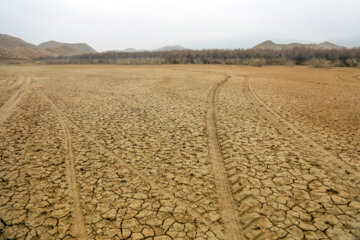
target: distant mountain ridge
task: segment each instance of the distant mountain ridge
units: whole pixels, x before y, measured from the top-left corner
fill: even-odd
[[[30,60],[34,60],[49,57],[66,57],[87,54],[93,54],[98,52],[86,43],[66,43],[54,41],[49,41],[36,45],[25,41],[19,38],[4,34],[0,34],[0,60],[13,59]],[[325,42],[317,44],[309,43],[305,44],[301,43],[277,44],[270,40],[266,40],[250,49],[256,50],[258,49],[285,50],[292,49],[296,47],[302,47],[321,50],[336,49],[346,49],[345,47],[334,44],[330,42]],[[144,53],[149,52],[178,51],[190,49],[179,45],[169,45],[152,50],[129,48],[121,50],[106,51],[109,52]]]
[[[334,44],[330,42],[325,42],[318,44],[305,44],[299,43],[281,44],[277,44],[270,40],[267,40],[253,47],[252,49],[259,49],[278,50],[283,50],[292,49],[296,47],[302,47],[314,49],[324,49],[322,50],[331,49],[342,49],[346,47],[339,46]]]
[[[19,38],[15,37],[5,34],[0,34],[0,48],[5,48],[5,49],[18,47],[35,48],[36,48],[36,45],[29,43]]]
[[[48,49],[32,48],[18,47],[16,48],[8,49],[12,54],[18,58],[25,59],[37,59],[43,57],[49,57],[66,56],[70,56],[79,55],[83,54],[79,51],[75,49],[65,46],[59,46],[61,47],[46,48]]]
[[[138,52],[140,51],[134,48],[127,48],[123,50],[118,51],[121,52]]]
[[[51,41],[45,42],[38,45],[38,47],[43,49],[55,47],[66,46],[73,48],[81,52],[82,53],[96,53],[97,51],[95,50],[87,44],[85,43],[65,43],[54,41],[53,40]]]
[[[38,59],[42,57],[47,57],[70,56],[79,55],[87,53],[96,53],[96,51],[86,43],[64,43],[53,41],[46,42],[38,45],[38,46],[27,42],[19,38],[15,37],[5,34],[0,34],[0,58],[5,59]]]
[[[155,51],[172,51],[180,50],[184,50],[188,49],[179,45],[175,45],[173,46],[166,46],[156,49],[152,50]]]
[[[152,50],[140,49],[131,48],[127,48],[122,50],[111,50],[114,52],[125,52],[129,53],[136,52],[145,52],[154,51],[152,52],[161,51],[172,51],[181,50],[185,50],[189,49],[179,45],[175,45],[173,46],[166,46]]]

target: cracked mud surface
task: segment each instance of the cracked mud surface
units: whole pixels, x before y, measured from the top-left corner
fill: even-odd
[[[27,86],[15,104],[8,105],[11,112],[0,126],[0,239],[280,239],[358,239],[360,235],[360,141],[360,94],[359,69],[321,69],[277,67],[259,68],[216,66],[75,66],[10,66],[0,68],[1,106]]]
[[[29,77],[21,75],[12,80],[9,80],[5,78],[0,84],[2,84],[2,88],[0,92],[0,94],[2,94],[0,98],[0,124],[2,124],[13,112],[16,106],[21,100],[30,90],[31,83],[31,79]]]

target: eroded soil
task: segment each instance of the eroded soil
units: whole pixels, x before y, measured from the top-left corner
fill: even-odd
[[[0,126],[0,239],[281,239],[360,239],[360,92],[360,71],[356,69],[319,69],[287,67],[254,68],[231,66],[86,66],[0,66],[0,111],[4,119]]]

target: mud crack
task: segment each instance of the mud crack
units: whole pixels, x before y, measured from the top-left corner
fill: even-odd
[[[153,180],[148,178],[146,173],[139,169],[132,166],[125,162],[116,154],[94,138],[92,137],[83,130],[70,118],[64,113],[44,94],[40,92],[39,96],[40,95],[48,101],[53,107],[56,111],[59,118],[59,122],[61,118],[61,123],[65,130],[65,132],[68,131],[65,122],[72,124],[74,128],[81,132],[82,134],[92,142],[97,144],[100,148],[106,152],[111,156],[116,159],[123,164],[123,166],[146,182],[150,184],[153,188],[161,190],[166,197],[173,200],[177,205],[186,208],[187,212],[188,212],[197,219],[214,229],[214,232],[220,236],[223,236],[222,229],[217,226],[211,226],[211,220],[201,214],[192,208],[191,204],[187,203],[185,200],[175,197],[174,194],[164,189],[162,185]],[[82,224],[81,215],[74,215],[77,216],[79,221],[78,222],[81,228]],[[78,191],[73,191],[75,195],[78,194]],[[81,211],[80,204],[80,199],[78,206]],[[70,133],[66,135],[70,138]],[[69,142],[71,147],[71,141],[67,141]],[[74,165],[72,159],[72,167]],[[84,233],[85,231],[85,223],[84,225]],[[74,186],[77,190],[77,185]],[[76,180],[75,178],[75,183],[76,185]]]
[[[68,184],[70,192],[70,196],[73,201],[73,208],[74,230],[75,234],[79,240],[83,240],[87,239],[86,236],[86,230],[84,218],[82,211],[81,205],[80,194],[79,188],[77,183],[75,167],[75,159],[73,151],[72,141],[70,132],[64,120],[58,111],[57,108],[50,99],[44,97],[47,101],[52,107],[55,111],[58,118],[58,120],[62,127],[64,135],[65,143],[67,149],[66,164],[66,172]]]
[[[22,79],[22,86],[1,106],[0,107],[0,125],[11,115],[17,105],[20,101],[26,94],[28,91],[29,93],[31,82],[31,78],[22,76],[19,77]]]
[[[216,130],[215,121],[215,100],[218,89],[230,79],[230,76],[226,76],[224,80],[219,83],[213,88],[211,90],[208,97],[208,108],[206,116],[207,131],[209,148],[209,152],[211,160],[217,193],[218,195],[218,202],[221,213],[222,219],[223,219],[226,231],[226,239],[241,239],[241,236],[237,211],[235,205],[230,186],[228,182],[226,172],[223,161],[223,158],[221,154]]]

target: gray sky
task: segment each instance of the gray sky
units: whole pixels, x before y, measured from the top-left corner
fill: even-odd
[[[50,40],[55,40],[65,42],[85,42],[99,51],[132,47],[139,49],[152,49],[168,45],[178,44],[191,48],[248,48],[267,39],[271,39],[279,43],[285,43],[293,41],[304,42],[317,42],[330,41],[350,47],[360,46],[360,0],[354,0],[243,0],[94,0],[0,0],[0,32],[19,37],[26,41],[37,44]]]

